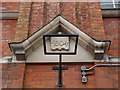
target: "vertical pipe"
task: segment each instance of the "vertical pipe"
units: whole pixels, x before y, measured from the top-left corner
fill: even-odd
[[[58,86],[61,87],[62,87],[62,56],[63,55],[59,54],[59,73],[58,82]]]

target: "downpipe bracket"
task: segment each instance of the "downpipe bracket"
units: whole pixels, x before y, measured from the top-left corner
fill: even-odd
[[[82,79],[82,83],[87,83],[88,79],[87,81],[87,75],[90,75],[86,73],[86,72],[91,70],[95,68],[96,67],[120,67],[120,64],[97,64],[95,65],[94,65],[91,67],[87,69],[86,66],[81,66]]]
[[[86,71],[86,67],[84,66],[81,67],[82,77],[82,83],[87,83]]]

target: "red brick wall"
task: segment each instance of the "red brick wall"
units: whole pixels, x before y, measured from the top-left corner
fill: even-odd
[[[27,38],[28,36],[29,31],[30,27],[29,29],[30,25],[29,22],[30,24],[30,16],[31,6],[31,2],[27,2],[26,4],[26,2],[22,2],[20,5],[19,15],[17,25],[17,30],[15,34],[15,41],[21,41]]]
[[[44,12],[45,3],[41,2],[40,3],[36,2],[33,2],[32,5],[31,10],[31,14],[30,25],[30,29],[28,33],[29,33],[30,36],[33,32],[35,32],[36,31],[44,25],[46,21],[45,20],[46,16],[45,18],[46,13],[44,13],[45,11]]]
[[[112,41],[111,46],[109,51],[109,55],[114,56],[118,56],[118,51],[120,51],[120,49],[118,43],[120,43],[119,40],[120,42],[120,38],[118,38],[120,32],[119,31],[120,29],[119,25],[120,21],[119,23],[120,19],[120,18],[103,18],[104,26],[106,37],[107,39]]]
[[[2,64],[2,88],[22,88],[23,86],[24,73],[25,69],[25,64]]]
[[[0,47],[0,52],[2,49],[2,56],[5,57],[3,56],[7,56],[11,55],[11,52],[8,46],[8,43],[14,41],[15,37],[15,33],[17,29],[17,20],[1,20],[2,26],[3,27],[0,27],[1,28],[2,36],[2,42],[1,40],[2,44],[1,43],[2,47]],[[7,11],[12,12],[17,11],[18,12],[19,11],[19,7],[20,3],[18,2],[2,2],[1,7],[2,11]]]
[[[54,66],[57,66],[57,64],[27,64],[25,69],[25,64],[3,64],[2,67],[3,72],[2,73],[2,84],[3,88],[24,88],[59,88],[57,87],[58,79],[58,71],[54,70],[56,71],[52,70],[53,65]],[[76,64],[64,64],[64,66],[68,66],[68,70],[64,70],[63,73],[63,88],[118,88],[118,72],[120,72],[118,67],[97,67],[91,71],[86,72],[89,73],[94,73],[92,74],[87,76],[88,80],[89,81],[85,84],[84,85],[81,81],[81,72],[80,67],[84,65],[88,68],[89,67],[93,65],[92,63],[90,64],[91,63],[87,64],[80,63]]]
[[[59,3],[55,2],[45,2],[47,3],[39,2],[40,3],[35,2],[33,3],[32,4],[32,8],[30,8],[31,11],[30,18],[31,16],[30,21],[30,29],[29,29],[30,31],[28,32],[29,34],[30,35],[37,30],[54,18],[56,15],[60,14],[68,20],[77,26],[85,32],[93,37],[97,39],[105,39],[105,35],[104,32],[102,19],[100,6],[99,3],[95,2],[97,3],[78,2],[63,2]],[[97,14],[94,14],[95,13]]]
[[[19,11],[19,8],[20,2],[2,2],[2,10],[5,11]]]
[[[10,51],[8,47],[7,43],[13,41],[13,40],[20,41],[26,38],[30,35],[48,22],[52,19],[58,14],[62,15],[71,22],[73,23],[90,35],[97,39],[104,39],[106,34],[107,39],[111,39],[113,41],[112,44],[109,54],[112,55],[118,55],[116,51],[117,51],[118,46],[117,45],[117,36],[118,38],[117,31],[117,25],[116,27],[118,20],[115,18],[108,19],[106,18],[104,19],[105,31],[106,32],[104,32],[100,8],[99,3],[68,3],[62,2],[64,3],[22,3],[20,6],[20,13],[18,19],[18,23],[17,20],[3,20],[2,35],[3,36],[2,43],[3,44],[2,48],[3,48],[2,52],[3,56],[11,55]],[[54,71],[53,72],[52,67],[58,64],[27,64],[25,68],[25,64],[3,64],[2,67],[2,84],[3,88],[8,88],[6,87],[13,88],[23,88],[21,87],[30,88],[56,88],[57,86],[58,75],[58,71]],[[81,75],[80,66],[84,65],[88,67],[92,66],[93,64],[65,64],[69,69],[65,71],[63,71],[63,84],[64,84],[63,88],[118,88],[118,72],[120,72],[117,67],[98,67],[91,71],[91,72],[95,74],[93,75],[88,76],[88,80],[87,84],[83,84],[81,81]],[[9,6],[8,3],[5,3],[4,7],[6,7],[6,10],[11,11],[15,11],[19,10],[18,6],[20,5],[18,4],[14,5],[11,2]],[[115,33],[113,36],[113,32]],[[13,7],[16,6],[15,8]]]
[[[29,35],[30,35],[36,31],[49,22],[51,21],[49,20],[51,20],[59,14],[60,14],[60,9],[59,5],[61,5],[57,2],[44,2],[46,3],[41,2],[37,3],[39,2],[33,2],[32,5],[31,12],[30,27]]]
[[[14,41],[15,35],[15,33],[17,29],[16,25],[17,27],[17,20],[2,20],[2,47],[3,51],[2,49],[2,54],[3,58],[5,56],[11,55],[11,53],[10,49],[8,45],[8,43]]]
[[[118,89],[119,88],[120,90],[119,85],[120,85],[119,78],[120,71],[119,67],[96,67],[95,70],[96,86],[96,88],[117,88]]]
[[[56,70],[52,70],[53,65],[54,66],[57,66],[57,64],[42,64],[44,65],[40,64],[28,64],[26,67],[26,71],[25,78],[24,87],[26,88],[30,88],[28,87],[33,88],[58,88],[57,83],[58,85],[58,71]],[[96,83],[95,80],[95,75],[92,75],[88,77],[89,81],[88,80],[88,84],[83,84],[81,81],[81,72],[80,67],[84,64],[64,64],[64,66],[68,66],[68,70],[64,70],[63,73],[63,88],[95,88]],[[85,66],[89,67],[93,65],[94,64],[85,64]]]

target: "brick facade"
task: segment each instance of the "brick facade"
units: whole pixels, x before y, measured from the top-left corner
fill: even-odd
[[[85,84],[84,85],[81,81],[81,74],[80,67],[84,65],[85,64],[79,64],[64,64],[64,66],[68,66],[68,70],[64,70],[63,73],[63,88],[109,88],[107,87],[112,88],[118,88],[118,68],[113,68],[114,67],[108,68],[110,67],[106,68],[107,67],[98,68],[98,67],[93,70],[89,72],[86,73],[94,73],[92,74],[87,76],[88,80],[89,81]],[[44,65],[38,64],[27,64],[26,70],[25,79],[24,87],[27,88],[57,88],[58,78],[58,71],[54,70],[56,71],[52,70],[53,65],[54,66],[56,66],[56,64],[42,64]],[[85,63],[86,67],[89,67],[93,65],[94,64],[86,64]],[[111,77],[110,74],[113,74]],[[114,69],[114,71],[112,70]],[[110,78],[112,79],[109,79]]]
[[[2,57],[12,55],[7,43],[9,42],[16,41],[21,41],[23,40],[45,25],[57,15],[60,14],[82,30],[89,35],[94,38],[100,40],[108,39],[112,40],[112,42],[111,47],[109,51],[109,55],[115,56],[119,56],[118,53],[119,49],[118,48],[118,29],[118,24],[119,20],[116,18],[102,18],[100,6],[101,5],[97,2],[81,2],[59,2],[61,3],[55,2],[44,2],[46,3],[40,2],[29,2],[19,3],[15,2],[17,3],[3,3],[2,7],[3,7],[4,11],[19,11],[19,13],[18,20],[2,20],[2,25],[3,23],[2,30]],[[58,65],[56,64],[2,64],[2,87],[5,88],[57,88],[58,72],[59,71],[54,71],[53,72],[52,67]],[[98,67],[87,73],[94,73],[91,75],[87,76],[88,80],[89,81],[85,84],[84,85],[81,81],[81,74],[80,67],[84,65],[88,67],[92,66],[93,65],[97,63],[80,63],[76,64],[73,63],[69,64],[65,64],[65,66],[68,66],[68,70],[63,71],[63,88],[118,88],[119,83],[118,82],[118,73],[120,72],[118,67]]]
[[[14,41],[15,37],[15,33],[17,30],[17,20],[2,20],[1,23],[2,23],[2,27],[0,27],[2,29],[1,33],[2,31],[2,42],[1,40],[2,44],[2,48],[1,46],[0,50],[1,52],[1,48],[3,49],[2,52],[2,57],[12,55],[8,45],[9,42]],[[19,7],[20,3],[18,2],[2,2],[0,9],[2,9],[3,12],[19,12]]]
[[[119,33],[120,28],[119,25],[120,21],[119,23],[120,19],[120,18],[103,18],[104,26],[105,30],[106,38],[111,40],[112,41],[110,50],[109,51],[109,55],[114,56],[120,56],[118,54],[120,53],[118,53],[120,50],[118,43],[119,44],[120,43],[119,40],[120,42],[119,35],[120,31]]]
[[[31,2],[27,3],[21,3],[20,6],[19,14],[17,26],[17,30],[15,36],[15,41],[21,41],[26,38],[28,37],[29,25],[30,21],[29,23],[30,16],[31,4]]]
[[[2,2],[2,8],[0,8],[4,11],[19,11],[20,6],[19,8],[20,5],[20,2]]]
[[[22,88],[23,86],[24,74],[25,68],[25,64],[2,64],[2,88]]]
[[[2,50],[3,48],[2,53],[3,58],[4,56],[8,56],[11,55],[11,52],[8,45],[9,42],[14,41],[15,35],[16,30],[17,32],[17,20],[2,20]]]
[[[58,71],[56,70],[52,70],[53,65],[54,66],[57,66],[57,64],[26,64],[26,66],[25,68],[25,64],[3,64],[2,67],[3,74],[2,75],[2,87],[5,88],[58,88],[57,84],[58,82]],[[118,88],[119,83],[118,82],[118,76],[119,68],[117,67],[97,67],[94,69],[86,73],[91,74],[92,75],[87,75],[87,79],[88,81],[86,84],[81,82],[81,74],[80,67],[84,65],[88,68],[89,67],[93,65],[94,65],[94,63],[88,64],[84,64],[80,63],[76,64],[75,63],[73,64],[64,64],[64,66],[68,66],[68,70],[64,70],[63,73],[63,88]]]
[[[74,24],[79,27],[79,28],[93,37],[97,39],[105,39],[105,35],[104,32],[102,19],[100,7],[99,3],[95,4],[97,3],[90,3],[84,2],[80,3],[79,1],[79,3],[73,2],[75,3],[71,2],[63,2],[59,3],[55,2],[43,3],[44,2],[36,3],[37,2],[33,3],[32,4],[31,16],[30,25],[30,34],[31,34],[40,28],[45,24],[46,24],[51,20],[57,15],[60,14]],[[96,23],[96,21],[99,21],[99,23]],[[95,13],[97,14],[94,14]]]

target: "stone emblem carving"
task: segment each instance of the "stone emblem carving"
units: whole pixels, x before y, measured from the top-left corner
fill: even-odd
[[[60,51],[64,50],[68,51],[69,49],[69,37],[51,37],[51,50],[54,50],[52,51],[56,50]]]

